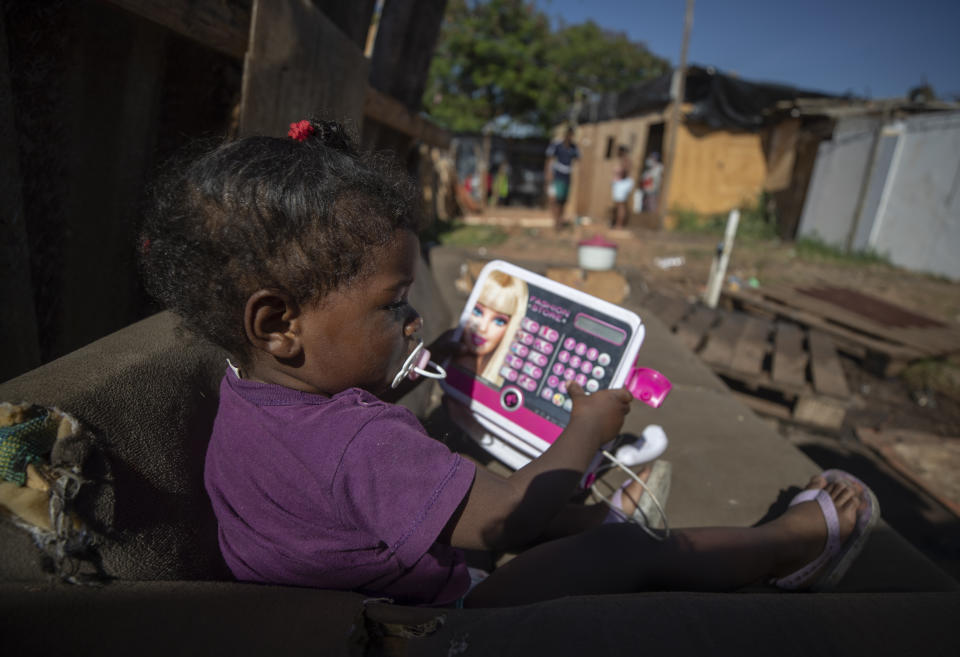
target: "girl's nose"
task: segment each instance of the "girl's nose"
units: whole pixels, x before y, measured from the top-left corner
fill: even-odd
[[[415,316],[408,322],[404,325],[404,333],[405,337],[411,337],[423,328],[423,318],[416,313]]]

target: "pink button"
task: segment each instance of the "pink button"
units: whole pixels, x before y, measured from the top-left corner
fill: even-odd
[[[568,337],[563,343],[563,347],[568,350],[573,349],[576,344],[576,340],[572,337]]]
[[[532,345],[535,339],[533,335],[528,333],[518,332],[518,339],[521,342],[526,345]]]
[[[545,387],[540,394],[541,397],[546,400],[550,400],[554,393],[554,392],[551,388]]]
[[[592,347],[587,350],[586,354],[586,358],[591,361],[596,360],[599,354],[598,350]]]
[[[518,375],[517,371],[508,367],[503,367],[500,372],[501,376],[512,382],[516,381]]]
[[[563,377],[566,381],[570,381],[574,379],[576,373],[573,369],[567,368],[564,372]]]
[[[540,379],[543,373],[542,370],[531,363],[526,363],[523,367],[522,371],[530,376],[535,379]]]
[[[548,342],[540,340],[535,344],[535,348],[539,351],[547,355],[551,354],[554,350],[554,346]]]
[[[521,325],[523,329],[530,332],[535,333],[539,330],[540,326],[537,322],[528,318],[523,318]]]
[[[560,384],[560,380],[555,376],[551,375],[547,380],[547,385],[553,388],[557,388]]]
[[[516,354],[521,357],[526,357],[530,349],[526,346],[521,344],[513,343],[511,346],[511,350]]]
[[[555,342],[559,339],[559,334],[555,329],[550,328],[547,332],[545,338],[551,342]]]
[[[570,357],[570,353],[566,351],[563,351],[558,354],[558,361],[562,363],[566,363],[569,361]]]
[[[536,363],[538,366],[542,367],[546,365],[548,361],[548,358],[542,354],[535,352],[531,352],[528,359],[532,362]]]
[[[565,369],[564,365],[561,363],[555,363],[552,370],[557,376],[562,375]]]
[[[575,378],[575,380],[579,385],[584,386],[587,382],[587,376],[583,374],[577,374]]]
[[[562,394],[567,394],[566,381],[561,381],[559,386],[558,387],[558,391]]]
[[[570,358],[569,363],[570,367],[575,368],[573,369],[579,368],[582,361],[579,356],[574,356]]]
[[[581,366],[580,370],[585,374],[590,374],[593,368],[592,364],[588,361],[584,361]]]
[[[536,381],[525,375],[521,374],[517,380],[517,384],[528,391],[532,391],[536,389],[537,386]]]
[[[588,347],[585,343],[581,342],[575,346],[575,351],[578,355],[583,356],[586,352]]]

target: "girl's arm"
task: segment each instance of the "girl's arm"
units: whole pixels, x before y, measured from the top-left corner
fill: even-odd
[[[596,524],[603,520],[598,511],[588,511],[584,517],[567,517],[567,512],[558,518],[598,449],[618,435],[633,398],[625,389],[599,391],[588,397],[579,385],[571,383],[568,388],[573,404],[570,422],[552,446],[538,458],[508,477],[501,477],[479,466],[473,485],[457,512],[448,523],[441,538],[455,546],[470,549],[512,549],[531,543],[555,523],[591,526],[597,516]]]

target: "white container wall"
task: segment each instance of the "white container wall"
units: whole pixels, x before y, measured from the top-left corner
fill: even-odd
[[[878,119],[860,118],[838,120],[832,139],[820,144],[798,229],[798,236],[818,239],[840,248],[845,248],[855,219],[859,198],[877,131],[882,124]]]
[[[820,144],[798,231],[798,237],[814,237],[841,249],[872,250],[885,255],[895,264],[911,270],[932,273],[960,281],[960,111],[918,115],[884,125],[874,119],[845,119],[838,122],[832,140]]]
[[[960,281],[960,111],[951,113],[915,116],[905,121],[905,129],[900,135],[885,189],[871,230],[869,245],[875,251],[888,254],[893,263],[912,270],[933,273]]]

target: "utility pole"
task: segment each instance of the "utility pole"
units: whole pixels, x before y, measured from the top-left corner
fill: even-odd
[[[679,65],[678,69],[674,71],[671,87],[671,109],[667,129],[668,141],[664,161],[663,176],[659,193],[658,212],[658,220],[659,228],[663,229],[668,211],[667,200],[675,162],[676,138],[680,123],[680,116],[681,106],[684,100],[687,56],[690,33],[692,27],[694,8],[694,0],[686,0],[683,35]]]

